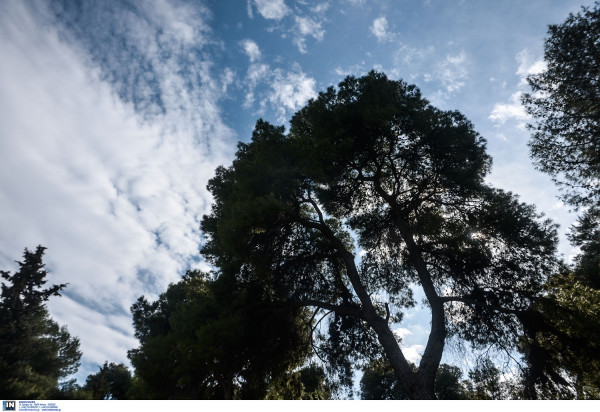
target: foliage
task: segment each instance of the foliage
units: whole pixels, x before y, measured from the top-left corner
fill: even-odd
[[[332,398],[332,388],[330,383],[323,368],[315,364],[310,364],[307,366],[303,367],[298,370],[287,373],[277,379],[270,384],[267,394],[266,399],[308,400],[324,400]]]
[[[91,393],[91,399],[100,400],[112,399],[115,400],[122,400],[127,399],[127,393],[132,385],[132,379],[131,374],[127,367],[123,364],[118,364],[105,362],[100,368],[97,373],[88,375],[83,389]]]
[[[597,2],[592,8],[583,8],[580,13],[570,15],[562,24],[549,26],[549,34],[545,43],[545,60],[548,68],[540,74],[531,75],[528,79],[532,92],[524,95],[523,101],[528,112],[537,122],[529,126],[533,133],[530,145],[532,156],[540,170],[551,174],[564,190],[564,198],[570,204],[576,206],[598,205],[600,201],[600,44],[600,8]]]
[[[522,344],[528,363],[525,377],[526,391],[525,396],[529,398],[562,399],[598,399],[600,394],[600,360],[598,356],[600,337],[600,291],[584,285],[569,270],[551,279],[547,286],[548,294],[544,299],[539,299],[534,319],[535,327]]]
[[[600,206],[588,208],[579,218],[576,226],[572,227],[570,238],[572,244],[580,248],[581,252],[575,259],[574,274],[575,278],[583,284],[593,289],[600,290]]]
[[[445,364],[441,364],[437,372],[435,389],[437,398],[441,400],[456,400],[467,399],[467,393],[464,382],[462,379],[462,371],[456,366]]]
[[[0,368],[3,372],[0,376],[0,398],[33,399],[48,398],[58,390],[59,380],[75,372],[78,368],[81,355],[78,339],[71,337],[65,326],[60,327],[50,316],[44,303],[52,296],[60,296],[60,292],[67,284],[55,285],[44,289],[47,274],[42,260],[45,249],[39,245],[34,253],[25,249],[22,262],[18,262],[20,268],[15,274],[0,270],[0,274],[6,282],[2,284],[2,291],[0,305]]]
[[[467,390],[467,395],[469,399],[486,400],[496,400],[520,398],[521,394],[514,379],[504,378],[499,368],[494,364],[489,357],[479,358],[475,367],[467,373],[469,379],[465,382]]]
[[[523,102],[536,123],[529,126],[533,133],[530,144],[532,156],[540,170],[549,173],[563,190],[563,199],[570,205],[584,210],[570,233],[571,243],[582,251],[575,259],[575,264],[552,277],[545,287],[548,293],[535,304],[538,313],[529,315],[530,332],[522,344],[528,363],[525,378],[527,397],[597,399],[600,395],[600,367],[597,347],[600,315],[600,169],[600,41],[600,6],[597,2],[592,8],[583,8],[579,13],[570,15],[562,24],[550,26],[545,45],[545,59],[548,67],[544,72],[527,78],[533,92],[524,95]]]
[[[369,363],[363,370],[363,375],[360,382],[361,393],[360,393],[361,399],[372,400],[405,400],[409,398],[402,387],[389,363],[384,359],[378,359]],[[454,400],[467,399],[467,390],[465,383],[462,379],[462,373],[458,367],[441,363],[436,375],[435,388],[436,398],[442,400]],[[415,370],[416,366],[412,365]]]
[[[471,123],[458,112],[437,110],[422,98],[418,89],[400,81],[390,81],[385,75],[373,72],[359,79],[351,77],[312,100],[292,118],[289,135],[283,129],[258,120],[250,143],[241,143],[231,168],[220,167],[208,186],[215,199],[211,215],[203,217],[202,228],[208,239],[202,254],[241,283],[257,284],[272,300],[286,306],[311,307],[320,326],[313,331],[315,353],[326,361],[329,376],[337,375],[340,383],[349,385],[352,368],[384,354],[409,398],[435,398],[435,378],[448,334],[454,334],[478,345],[517,346],[521,330],[520,314],[529,308],[533,299],[541,293],[546,274],[556,269],[555,249],[556,241],[555,224],[542,220],[532,207],[521,203],[513,195],[487,186],[483,181],[490,164],[483,139],[473,129]],[[389,325],[402,317],[403,310],[414,305],[411,283],[422,287],[432,314],[432,330],[421,361],[416,371],[408,364]]]
[[[135,376],[130,396],[134,397],[164,399],[264,399],[270,383],[305,360],[307,348],[307,334],[303,312],[297,309],[277,306],[255,294],[251,287],[242,288],[232,279],[224,275],[215,281],[209,280],[207,275],[197,272],[188,272],[180,282],[171,285],[156,301],[151,303],[142,297],[132,307],[135,335],[140,340],[140,348],[129,351],[129,357],[135,369]]]
[[[558,273],[550,278],[545,287],[546,293],[538,299],[535,305],[535,312],[531,312],[526,320],[529,332],[522,345],[528,364],[525,377],[526,397],[559,399],[563,398],[594,399],[600,398],[600,359],[598,355],[600,338],[600,216],[597,208],[590,208],[580,216],[578,225],[572,228],[570,238],[573,244],[580,247],[581,253],[577,256],[573,267],[565,267]]]
[[[402,400],[409,399],[407,395],[395,374],[393,369],[385,359],[377,359],[370,362],[363,370],[363,375],[360,381],[360,395],[362,400]]]

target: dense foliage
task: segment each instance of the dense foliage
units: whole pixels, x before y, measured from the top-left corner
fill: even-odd
[[[132,385],[132,380],[131,373],[127,367],[123,364],[118,364],[106,362],[100,367],[98,372],[94,374],[90,374],[87,378],[83,390],[89,392],[91,399],[98,400],[107,400],[105,399],[122,400],[127,399],[127,393],[130,389]]]
[[[597,206],[600,201],[600,24],[600,8],[597,2],[593,8],[584,8],[579,14],[571,14],[563,24],[549,26],[549,34],[545,43],[545,60],[548,68],[542,73],[528,77],[532,92],[524,95],[523,101],[529,114],[533,116],[534,122],[529,126],[533,133],[530,145],[533,159],[541,170],[552,175],[564,190],[564,197],[571,204],[578,206],[593,205]]]
[[[42,260],[45,249],[39,245],[34,253],[25,249],[22,262],[18,262],[19,270],[13,274],[0,270],[0,274],[3,279],[0,306],[0,371],[0,397],[4,399],[29,399],[52,398],[57,394],[60,380],[75,372],[78,368],[81,355],[78,339],[71,337],[66,327],[59,326],[50,316],[44,303],[52,296],[60,296],[60,291],[67,285],[63,284],[45,288],[47,274]]]
[[[435,390],[437,399],[444,400],[459,400],[516,399],[521,397],[521,393],[516,389],[518,386],[514,379],[505,377],[489,358],[483,358],[478,360],[473,369],[469,371],[467,378],[463,378],[463,373],[458,367],[441,363],[436,375]],[[378,359],[371,362],[363,371],[363,375],[360,382],[361,394],[361,399],[374,400],[400,400],[409,399],[396,378],[393,370],[385,359]]]
[[[519,343],[522,324],[534,298],[541,293],[547,275],[556,270],[554,224],[540,220],[533,207],[521,203],[512,195],[487,186],[483,180],[490,163],[483,140],[461,113],[441,111],[428,104],[416,87],[375,72],[361,78],[347,77],[337,89],[329,88],[292,117],[290,133],[259,120],[249,144],[241,144],[231,168],[219,168],[208,186],[215,198],[212,214],[203,219],[202,228],[209,238],[203,252],[216,267],[225,267],[241,282],[258,282],[273,299],[287,305],[311,307],[316,317],[326,316],[327,333],[316,333],[317,351],[338,377],[348,376],[352,366],[384,354],[409,398],[435,398],[434,383],[447,336],[452,333],[477,345],[498,345],[515,348]],[[421,286],[432,313],[431,335],[416,371],[407,362],[389,325],[402,318],[403,310],[414,305],[411,283]]]
[[[546,71],[528,78],[532,91],[524,96],[523,101],[534,122],[529,127],[533,132],[530,144],[532,158],[541,170],[550,174],[563,190],[563,198],[569,206],[583,209],[576,225],[571,228],[570,241],[581,250],[572,267],[567,267],[555,274],[545,286],[547,293],[536,305],[539,312],[536,321],[537,327],[523,345],[529,365],[526,374],[527,393],[528,397],[596,399],[600,398],[600,359],[598,355],[600,336],[600,92],[600,6],[598,2],[591,8],[584,8],[576,15],[571,14],[562,24],[550,26],[545,45]]]
[[[136,370],[130,397],[146,399],[261,399],[265,397],[271,383],[283,379],[286,372],[304,362],[308,348],[306,319],[303,312],[297,309],[278,306],[255,294],[251,287],[240,288],[235,281],[224,275],[214,282],[201,272],[188,272],[180,282],[173,284],[153,303],[142,297],[132,306],[135,334],[140,342],[140,347],[129,352],[129,359]]]

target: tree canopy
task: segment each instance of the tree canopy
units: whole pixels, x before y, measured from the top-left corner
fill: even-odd
[[[592,8],[584,8],[578,14],[572,14],[561,24],[549,26],[549,34],[546,39],[544,56],[547,67],[544,72],[527,77],[532,91],[524,95],[523,102],[527,111],[533,118],[534,122],[529,126],[533,133],[530,143],[532,157],[540,170],[549,173],[564,190],[564,197],[568,203],[577,206],[597,206],[600,202],[600,18],[600,8],[597,2]]]
[[[435,382],[435,393],[438,400],[463,400],[512,399],[519,398],[521,394],[516,391],[516,384],[514,379],[507,379],[501,376],[500,369],[494,365],[491,359],[485,357],[478,360],[474,368],[468,372],[468,379],[463,379],[463,373],[458,367],[442,363],[437,372]],[[376,400],[401,400],[408,399],[407,395],[402,388],[388,362],[384,359],[373,360],[365,369],[360,382],[361,392],[361,399]]]
[[[491,161],[485,150],[485,141],[461,113],[433,108],[415,87],[373,71],[362,78],[349,77],[312,100],[291,119],[291,132],[258,120],[250,143],[240,143],[232,167],[220,167],[208,186],[215,200],[211,214],[204,217],[201,226],[208,239],[202,253],[218,268],[225,269],[241,282],[258,284],[272,300],[289,306],[311,308],[319,326],[312,329],[316,354],[326,361],[329,371],[348,383],[351,368],[383,354],[409,398],[435,398],[435,380],[447,337],[453,335],[477,345],[498,345],[505,348],[516,348],[521,335],[529,330],[526,325],[532,302],[541,291],[547,275],[556,271],[556,227],[514,196],[483,183]],[[402,354],[402,343],[393,333],[390,325],[402,319],[403,311],[415,305],[411,285],[421,287],[431,312],[431,332],[420,363],[415,370]]]
[[[536,305],[539,312],[538,325],[536,336],[524,345],[530,363],[527,373],[528,392],[531,397],[539,396],[547,398],[568,397],[587,398],[598,398],[600,393],[600,369],[597,344],[600,330],[600,88],[600,4],[596,3],[592,8],[583,8],[578,14],[572,14],[561,24],[549,26],[544,55],[547,67],[544,72],[527,77],[532,91],[524,95],[523,102],[533,121],[529,126],[533,133],[530,141],[531,155],[539,169],[550,174],[562,190],[562,197],[568,205],[583,209],[569,236],[572,244],[580,249],[573,265],[554,274],[545,287],[547,293]],[[565,391],[566,386],[574,389]]]
[[[3,279],[0,306],[0,370],[0,398],[29,399],[52,398],[57,392],[60,380],[75,372],[78,368],[81,355],[78,338],[71,337],[66,327],[60,327],[50,316],[44,303],[52,296],[60,296],[60,292],[67,284],[55,285],[45,288],[47,274],[42,260],[45,249],[39,245],[34,253],[25,249],[22,262],[18,262],[19,270],[13,274],[0,270],[0,274]]]
[[[173,284],[153,303],[142,297],[132,307],[135,335],[140,340],[140,347],[129,351],[129,357],[135,370],[132,389],[128,392],[131,398],[154,399],[260,399],[265,397],[272,383],[278,382],[283,390],[284,376],[290,369],[302,364],[308,349],[307,332],[303,313],[297,308],[287,308],[272,304],[264,297],[256,296],[252,287],[240,288],[235,281],[224,275],[215,281],[211,280],[208,275],[193,271],[187,273],[180,282]],[[299,389],[303,384],[298,380]]]
[[[117,364],[111,362],[105,362],[99,369],[97,373],[88,375],[86,382],[83,388],[84,391],[89,391],[91,399],[100,400],[110,399],[117,400],[122,400],[127,399],[127,393],[132,385],[132,380],[131,373],[123,363]]]

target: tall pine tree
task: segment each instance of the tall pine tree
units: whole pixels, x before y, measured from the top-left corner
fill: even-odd
[[[15,274],[5,271],[0,271],[3,280],[0,303],[0,371],[0,397],[4,399],[36,399],[52,397],[57,393],[59,380],[75,372],[78,368],[81,355],[78,338],[71,337],[65,326],[60,327],[50,316],[44,303],[52,296],[60,296],[60,292],[67,284],[55,285],[44,289],[47,274],[42,259],[45,249],[39,245],[34,253],[25,249],[22,262],[18,262],[20,268]]]

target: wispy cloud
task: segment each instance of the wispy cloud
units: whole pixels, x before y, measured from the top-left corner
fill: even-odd
[[[323,40],[325,31],[322,27],[322,22],[316,20],[310,17],[295,16],[295,25],[292,30],[294,37],[294,41],[301,53],[307,53],[306,40],[307,37],[312,37],[319,41]]]
[[[408,336],[414,334],[409,329],[401,327],[399,327],[391,331],[395,334],[394,335],[403,340]]]
[[[264,63],[254,63],[249,66],[244,81],[247,89],[243,106],[248,109],[254,109],[256,114],[264,115],[267,110],[274,112],[277,122],[282,123],[286,122],[289,116],[299,109],[311,98],[317,95],[315,79],[305,74],[296,63],[290,69],[278,68],[273,68],[269,65]],[[259,102],[258,107],[254,106],[257,99]],[[256,99],[257,90],[260,90]]]
[[[241,47],[243,48],[244,52],[248,57],[253,64],[256,61],[260,60],[262,55],[260,50],[257,44],[253,40],[249,39],[245,39],[240,42]]]
[[[314,13],[319,14],[326,12],[329,9],[330,5],[330,4],[327,0],[326,2],[320,3],[310,8],[310,11]]]
[[[270,74],[270,69],[269,65],[262,63],[256,63],[250,65],[247,71],[245,82],[247,87],[247,90],[244,103],[244,108],[250,108],[255,100],[255,90],[258,85],[262,82],[266,80]]]
[[[453,93],[461,89],[465,84],[468,74],[466,67],[467,58],[465,53],[463,52],[453,56],[448,55],[445,60],[440,63],[437,67],[436,75],[438,79],[442,84],[446,92]]]
[[[438,90],[429,97],[431,101],[434,105],[444,105],[447,100],[458,92],[464,87],[469,76],[467,67],[468,59],[465,52],[461,51],[460,53],[452,55],[449,54],[442,60],[433,65],[434,69],[423,74],[423,80],[428,83],[431,82]],[[423,51],[419,56],[421,60],[434,50],[430,47],[427,51]]]
[[[269,96],[269,100],[275,107],[279,107],[279,121],[284,122],[288,113],[297,111],[311,98],[315,97],[317,93],[315,88],[316,86],[315,80],[298,69],[294,71],[289,71],[275,70],[273,79],[272,90]]]
[[[508,101],[495,103],[492,110],[488,118],[493,121],[497,127],[503,125],[510,120],[515,120],[518,128],[525,130],[527,122],[530,118],[521,103],[521,99],[523,92],[527,87],[527,82],[526,78],[530,75],[538,74],[546,70],[546,62],[542,59],[534,58],[527,49],[525,49],[516,54],[515,59],[518,67],[515,73],[520,79],[517,89],[510,97]]]
[[[51,311],[60,323],[67,323],[72,334],[81,339],[85,365],[106,361],[126,361],[125,353],[134,343],[131,332],[129,307],[140,294],[156,296],[187,267],[203,265],[197,259],[200,217],[209,210],[211,199],[204,186],[217,165],[229,162],[234,135],[222,122],[217,104],[225,84],[231,81],[231,73],[224,77],[213,74],[210,61],[193,52],[211,45],[205,10],[159,1],[149,8],[124,11],[112,3],[83,3],[80,16],[61,15],[66,28],[58,32],[54,16],[39,2],[3,2],[0,6],[0,148],[0,208],[4,211],[0,220],[0,246],[4,258],[18,259],[23,247],[48,246],[47,261],[52,283],[69,283],[65,296],[51,300]]]
[[[265,29],[270,32],[281,32],[281,37],[291,39],[293,43],[301,54],[308,53],[307,40],[311,38],[319,41],[323,41],[326,31],[323,26],[327,20],[326,15],[331,3],[327,1],[315,4],[301,1],[296,3],[293,9],[289,8],[283,0],[253,0],[248,2],[248,16],[253,19],[253,9],[256,8],[259,13],[263,18],[276,21]]]
[[[541,73],[546,70],[547,66],[546,62],[540,58],[534,58],[526,48],[520,52],[516,55],[516,60],[519,65],[516,74],[521,77],[521,81],[520,86],[523,86],[527,84],[526,79],[527,76]]]
[[[389,31],[389,26],[386,17],[383,16],[378,18],[374,19],[370,29],[372,34],[376,37],[379,42],[386,42],[392,40],[395,35]]]
[[[284,0],[253,0],[253,3],[256,8],[258,12],[263,18],[268,19],[280,20],[291,12],[291,11],[285,4]],[[248,8],[250,17],[252,17],[252,10],[250,5]]]
[[[511,97],[509,102],[499,103],[495,104],[491,113],[490,112],[489,118],[497,124],[495,125],[502,125],[509,120],[516,120],[518,127],[524,130],[525,128],[526,122],[530,117],[526,112],[521,103],[522,92],[515,92]]]

